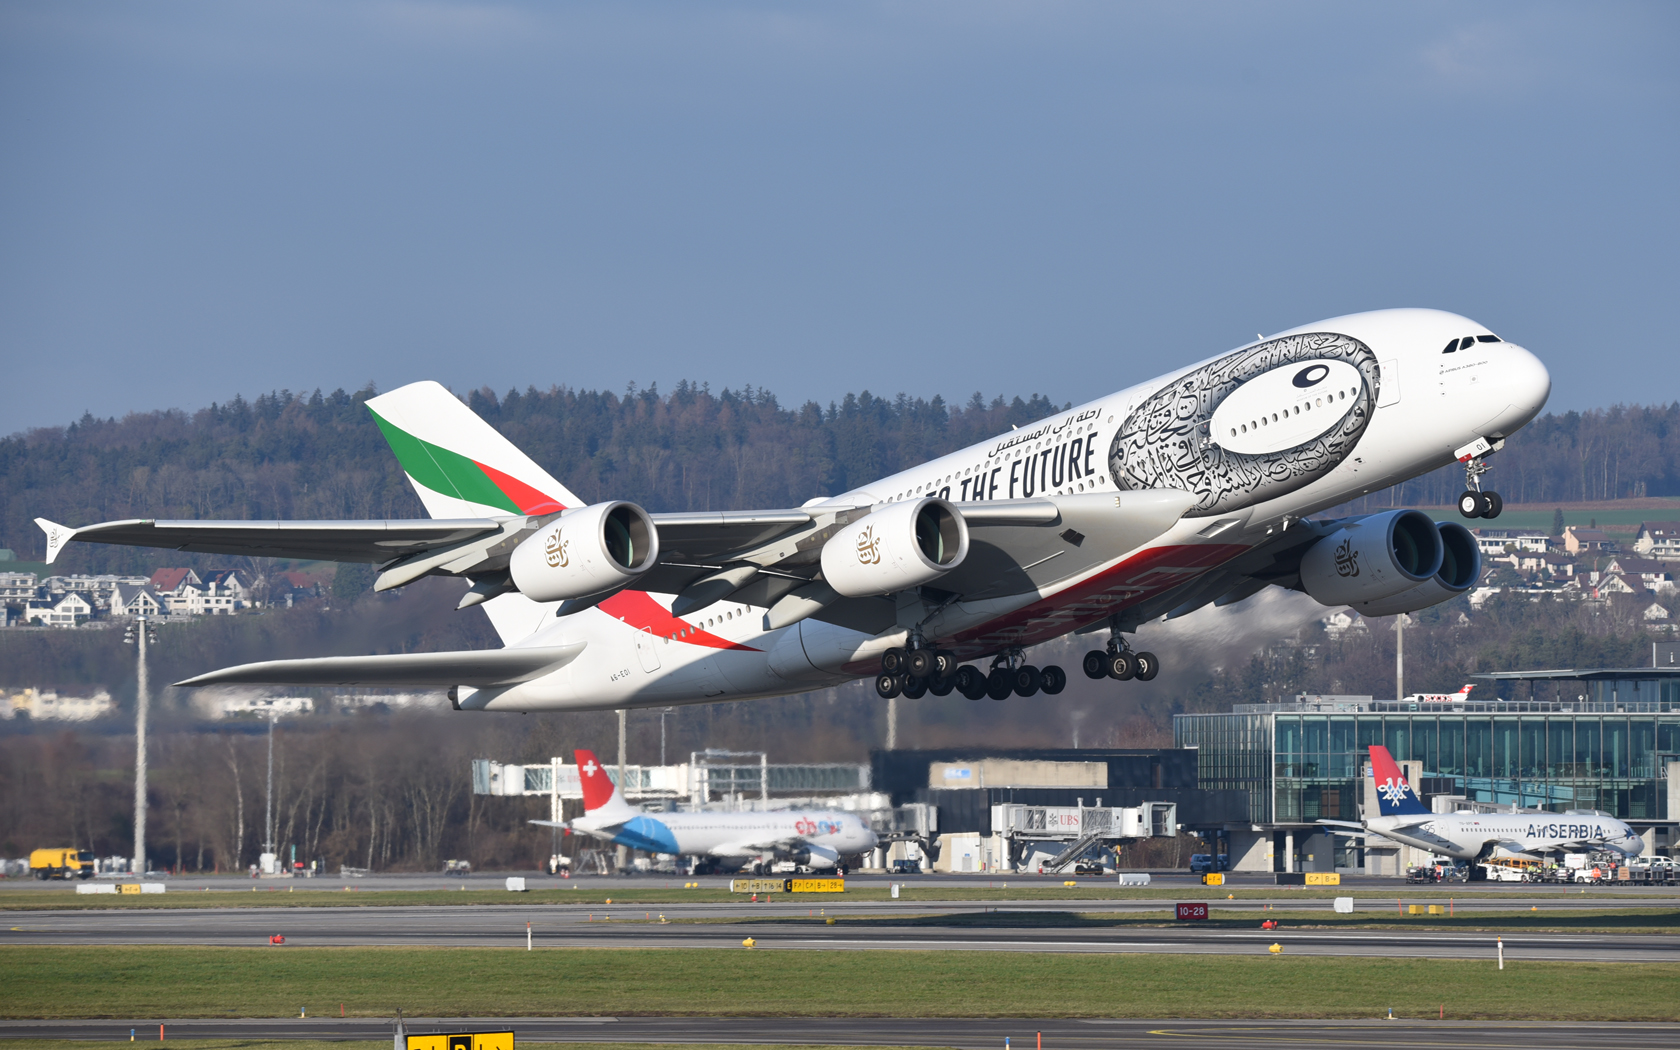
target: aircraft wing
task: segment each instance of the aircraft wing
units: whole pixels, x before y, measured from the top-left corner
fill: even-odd
[[[717,846],[708,851],[710,855],[722,857],[732,857],[751,856],[786,849],[791,845],[804,840],[795,838],[782,839],[751,843],[730,843]]]
[[[420,551],[453,546],[502,531],[500,521],[493,519],[435,519],[336,521],[256,521],[128,519],[72,528],[39,518],[35,522],[47,533],[47,563],[53,562],[70,540],[160,548],[194,552],[312,560],[381,563]]]
[[[1413,844],[1420,842],[1432,849],[1452,854],[1458,854],[1464,848],[1450,840],[1422,829],[1420,823],[1394,827],[1389,831],[1404,833]],[[1371,829],[1370,833],[1400,841],[1390,833]]]
[[[584,650],[585,641],[556,646],[428,653],[331,657],[266,661],[220,669],[176,683],[179,688],[231,684],[335,685],[387,686],[415,685],[436,687],[453,685],[492,686],[527,681],[564,666]]]

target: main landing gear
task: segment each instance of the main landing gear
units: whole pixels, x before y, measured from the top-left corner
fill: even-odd
[[[1154,653],[1133,651],[1116,625],[1111,620],[1111,636],[1105,650],[1095,650],[1087,652],[1082,661],[1082,667],[1087,677],[1093,679],[1110,678],[1119,681],[1135,679],[1142,681],[1152,681],[1159,672],[1160,662]]]
[[[943,697],[956,690],[971,701],[988,696],[1001,702],[1012,694],[1027,698],[1041,692],[1049,695],[1059,694],[1066,687],[1067,675],[1060,667],[1053,665],[1038,668],[1026,663],[1021,650],[1012,650],[995,658],[988,674],[971,665],[959,665],[955,656],[949,652],[918,647],[909,649],[890,648],[882,657],[880,674],[876,678],[876,692],[886,700],[900,695],[916,700],[928,693]]]
[[[1491,444],[1485,439],[1479,438],[1475,441],[1454,453],[1464,465],[1466,489],[1458,499],[1458,509],[1465,518],[1493,519],[1498,517],[1502,510],[1502,499],[1496,491],[1483,491],[1480,478],[1491,469],[1485,459],[1503,446],[1503,440]]]

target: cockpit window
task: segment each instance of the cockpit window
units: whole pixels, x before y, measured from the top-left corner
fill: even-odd
[[[1498,336],[1490,334],[1484,334],[1476,337],[1478,342],[1489,343],[1500,342],[1501,340]]]
[[[1460,350],[1468,349],[1473,346],[1475,341],[1474,337],[1467,336],[1460,340]]]
[[[1458,340],[1456,339],[1450,340],[1442,352],[1444,354],[1457,352],[1458,346]]]

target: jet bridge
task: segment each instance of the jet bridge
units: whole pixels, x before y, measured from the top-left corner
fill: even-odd
[[[1029,856],[1045,852],[1033,847],[1052,843],[1061,847],[1041,868],[1045,873],[1058,873],[1097,844],[1118,844],[1153,837],[1171,837],[1177,834],[1177,804],[1166,802],[1144,802],[1136,807],[1000,805],[992,807],[992,833],[1001,838],[1010,869],[1019,869]]]

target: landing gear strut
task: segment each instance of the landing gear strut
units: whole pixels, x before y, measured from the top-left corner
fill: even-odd
[[[1093,679],[1110,678],[1120,681],[1132,680],[1149,681],[1155,678],[1160,668],[1159,659],[1152,653],[1132,650],[1116,625],[1111,625],[1111,636],[1105,650],[1094,650],[1087,652],[1082,661],[1082,668],[1087,677]]]
[[[1455,456],[1464,464],[1466,489],[1458,499],[1458,509],[1463,517],[1491,519],[1498,517],[1502,510],[1502,500],[1498,492],[1482,490],[1481,477],[1491,469],[1485,459],[1504,446],[1503,439],[1491,443],[1484,438],[1479,439],[1457,450]]]

